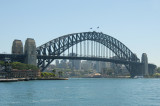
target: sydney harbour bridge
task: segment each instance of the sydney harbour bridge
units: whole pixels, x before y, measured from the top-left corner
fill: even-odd
[[[31,64],[36,65],[43,71],[56,59],[66,59],[83,60],[102,61],[106,62],[110,62],[118,64],[124,64],[125,66],[128,70],[132,78],[133,77],[137,75],[149,75],[150,72],[154,72],[156,65],[152,64],[149,64],[148,61],[147,54],[143,52],[141,60],[126,46],[121,42],[115,38],[106,34],[101,33],[103,32],[98,32],[92,31],[94,32],[89,32],[75,33],[62,36],[61,36],[46,43],[38,47],[37,48],[34,39],[28,38],[25,43],[24,49],[24,53],[23,50],[23,46],[21,41],[16,39],[13,43],[12,48],[12,54],[0,54],[0,60],[5,60],[3,59],[8,58],[12,61],[16,61],[23,62],[27,64]]]

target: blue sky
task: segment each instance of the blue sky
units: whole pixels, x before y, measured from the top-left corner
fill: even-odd
[[[141,58],[142,53],[147,53],[149,62],[160,66],[160,31],[160,0],[0,0],[0,53],[4,52],[11,53],[11,49],[12,43],[14,39],[18,39],[22,40],[24,45],[26,38],[35,38],[37,46],[39,46],[51,40],[60,36],[72,33],[81,32],[92,31],[88,28],[93,27],[95,31],[99,31],[114,37],[119,40],[123,43],[135,53],[136,53],[139,58]],[[97,26],[101,27],[97,30],[96,28]]]

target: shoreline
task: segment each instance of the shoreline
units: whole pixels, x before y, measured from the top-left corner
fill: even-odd
[[[37,80],[69,80],[69,78],[30,78],[32,79],[26,78],[12,78],[8,79],[4,78],[2,79],[0,79],[0,82],[13,82],[24,81]],[[72,78],[89,78],[87,79],[92,78],[90,79],[95,78],[95,79],[102,78],[107,78],[105,79],[110,78],[123,78],[127,79],[125,78],[129,79],[127,78],[136,79],[138,78],[132,78],[128,76],[123,77],[125,76],[120,76],[118,77],[69,77]],[[154,77],[142,77],[145,78],[156,78]]]
[[[34,79],[37,80],[68,80],[70,78],[36,78],[38,79]]]
[[[37,80],[68,80],[68,78],[33,78],[35,79],[31,78],[32,79],[26,78],[12,78],[8,79],[4,78],[2,79],[0,79],[0,82],[13,82],[24,81]]]

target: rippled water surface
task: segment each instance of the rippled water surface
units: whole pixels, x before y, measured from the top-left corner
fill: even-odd
[[[160,106],[160,79],[104,79],[100,78],[100,79],[96,78],[94,79],[76,78],[78,79],[60,80],[40,80],[30,81],[14,82],[0,83],[0,106]]]

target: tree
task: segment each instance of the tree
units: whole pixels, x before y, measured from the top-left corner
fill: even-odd
[[[11,63],[13,69],[24,70],[33,70],[38,71],[39,70],[38,67],[34,66],[35,65],[26,64],[18,62],[15,62]]]
[[[114,70],[112,69],[107,69],[107,75],[109,75],[109,76],[113,74],[114,72]]]
[[[4,61],[0,61],[0,65],[4,66],[2,65],[4,65]]]
[[[26,65],[22,63],[18,62],[13,62],[12,65],[13,70],[14,69],[23,70],[27,69]]]
[[[54,69],[53,68],[52,73],[56,74],[56,70]]]
[[[106,73],[107,75],[107,68],[104,68],[101,72],[101,74],[105,75]]]
[[[160,72],[160,68],[159,66],[156,70],[159,74]]]
[[[153,76],[156,78],[160,78],[160,73],[155,73]]]
[[[109,68],[110,69],[104,68],[101,73],[104,75],[108,75],[111,76],[114,72],[114,70]]]
[[[54,73],[46,72],[41,72],[41,77],[48,78],[55,77],[55,74]]]
[[[61,71],[58,72],[59,78],[62,77],[63,72]]]

